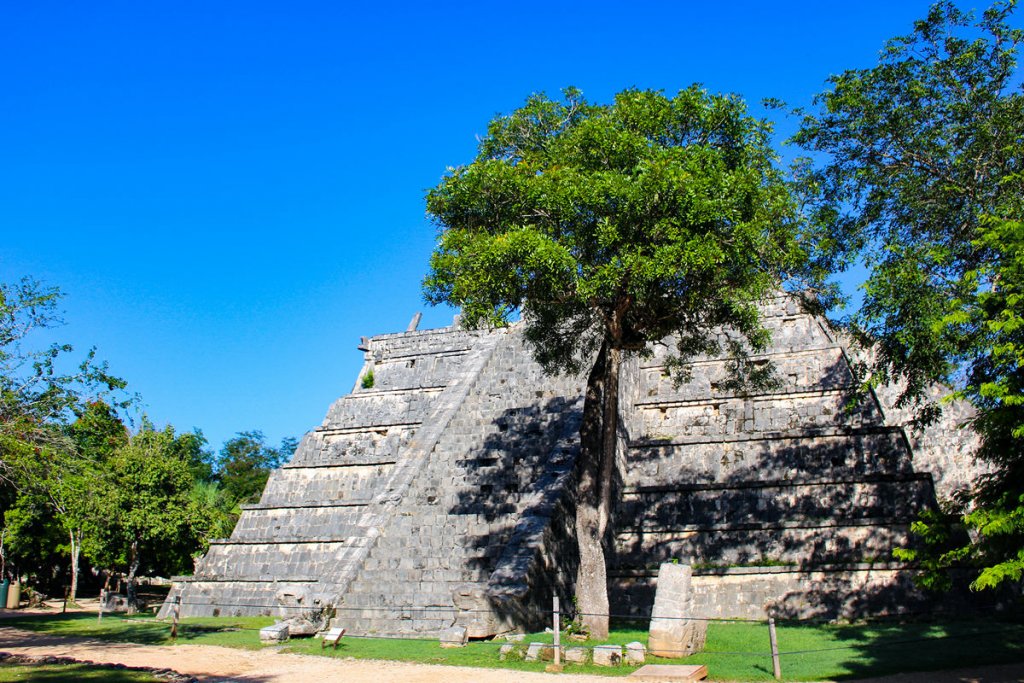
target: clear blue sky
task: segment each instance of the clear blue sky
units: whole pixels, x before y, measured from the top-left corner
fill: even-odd
[[[446,167],[469,162],[491,116],[514,109],[532,92],[577,85],[591,101],[604,101],[628,86],[674,91],[700,81],[711,91],[740,93],[761,113],[758,102],[767,95],[805,104],[832,72],[873,65],[886,38],[907,32],[929,7],[927,1],[791,2],[664,2],[372,3],[227,1],[6,2],[0,30],[0,279],[8,282],[28,274],[63,289],[66,324],[59,336],[83,352],[92,345],[141,397],[151,420],[183,429],[201,428],[215,449],[238,430],[262,429],[273,442],[318,426],[332,400],[350,390],[362,361],[359,336],[404,330],[413,313],[424,309],[423,328],[447,325],[452,312],[424,308],[420,287],[436,232],[424,216],[423,192],[441,179]]]

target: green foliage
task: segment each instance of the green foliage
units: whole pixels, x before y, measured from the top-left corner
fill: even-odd
[[[37,492],[21,492],[15,501],[5,507],[3,514],[4,554],[5,573],[3,578],[20,575],[45,577],[52,572],[52,568],[64,565],[68,549],[68,539],[60,523],[56,520],[48,499]]]
[[[640,350],[649,342],[677,333],[680,358],[721,351],[721,339],[712,331],[717,325],[734,329],[751,349],[763,349],[769,339],[759,320],[756,303],[797,276],[809,276],[797,209],[774,164],[767,123],[751,118],[739,97],[710,95],[695,85],[670,98],[659,92],[630,90],[619,93],[611,105],[588,104],[576,89],[567,89],[561,102],[534,94],[519,111],[493,119],[474,163],[453,170],[427,195],[427,211],[442,229],[424,286],[428,302],[458,305],[466,327],[503,326],[520,310],[536,359],[549,371],[578,371],[606,341],[614,348]],[[744,348],[735,340],[727,350],[739,354]]]
[[[167,679],[144,672],[121,669],[115,667],[90,664],[18,664],[2,663],[0,667],[0,683],[32,681],[38,683],[64,681],[73,681],[85,683],[159,683]]]
[[[86,454],[94,461],[103,462],[109,459],[116,450],[128,444],[129,433],[114,407],[102,400],[90,400],[78,414],[76,419],[66,430],[79,452]]]
[[[14,285],[0,284],[0,509],[4,521],[1,564],[5,570],[27,573],[60,586],[65,575],[61,555],[71,557],[73,586],[79,551],[103,569],[134,572],[141,570],[167,575],[191,568],[192,555],[205,550],[211,538],[228,536],[237,517],[237,505],[258,495],[269,471],[294,452],[295,440],[284,440],[278,450],[266,447],[259,432],[245,433],[226,447],[217,471],[200,431],[178,433],[171,427],[158,431],[147,421],[133,437],[122,421],[121,412],[132,402],[123,396],[124,381],[112,376],[90,351],[76,368],[67,369],[70,345],[34,346],[33,332],[59,325],[60,292],[27,278]]]
[[[194,434],[176,435],[172,426],[158,431],[150,423],[144,423],[140,431],[131,437],[130,442],[113,453],[96,497],[99,514],[95,519],[85,547],[88,556],[101,566],[127,572],[131,581],[140,570],[164,575],[175,574],[191,568],[192,553],[202,546],[204,531],[210,529],[212,512],[193,496],[194,479],[190,460]]]
[[[839,267],[861,258],[871,271],[864,287],[864,305],[853,323],[876,341],[877,360],[870,369],[876,381],[904,380],[903,404],[922,401],[934,380],[956,383],[962,364],[977,359],[980,347],[971,330],[952,324],[986,284],[970,274],[994,259],[992,245],[978,241],[983,216],[1004,216],[1023,188],[1019,177],[1024,131],[1024,97],[1012,88],[1016,76],[1016,48],[1024,34],[1006,23],[1015,3],[997,3],[976,23],[949,2],[936,3],[912,34],[890,40],[876,68],[847,71],[830,79],[831,88],[817,97],[818,111],[805,116],[794,141],[823,157],[822,165],[805,167],[805,187],[815,195],[815,216],[831,233],[827,255]]]
[[[361,387],[364,389],[369,389],[373,387],[375,382],[374,372],[371,366],[364,375],[361,381]]]
[[[237,503],[249,503],[258,500],[271,471],[285,463],[294,453],[297,443],[293,438],[283,439],[279,447],[275,448],[266,444],[264,435],[258,430],[239,432],[234,438],[226,442],[220,453],[217,476],[227,496]]]
[[[997,2],[976,21],[949,2],[938,2],[909,35],[890,40],[876,68],[847,71],[830,79],[831,89],[817,97],[818,111],[805,117],[795,142],[825,156],[822,164],[804,167],[803,185],[815,198],[815,218],[831,229],[829,265],[843,265],[861,257],[871,270],[864,287],[864,303],[851,324],[874,344],[874,360],[863,368],[867,384],[902,381],[898,406],[916,406],[922,423],[934,418],[939,410],[929,390],[936,380],[952,386],[979,410],[973,425],[984,441],[979,455],[994,465],[994,472],[980,481],[956,522],[942,516],[925,516],[913,527],[925,544],[921,549],[898,551],[899,558],[921,562],[928,585],[946,586],[943,568],[970,561],[981,568],[973,587],[988,588],[1021,577],[1024,564],[1024,388],[1021,373],[1024,232],[1021,227],[1024,186],[1024,95],[1015,57],[1024,32],[1008,25],[1016,2]],[[953,531],[970,531],[974,540],[965,545]]]
[[[67,356],[74,350],[70,345],[54,343],[44,348],[33,348],[30,335],[34,332],[61,324],[58,306],[62,294],[55,288],[47,288],[31,278],[25,278],[16,284],[0,283],[0,477],[19,487],[31,481],[34,456],[44,449],[67,451],[72,450],[59,426],[83,410],[85,400],[115,396],[125,387],[124,381],[110,374],[106,365],[96,362],[94,350],[89,351],[76,367],[67,369]]]
[[[561,102],[534,94],[514,113],[492,119],[473,164],[452,170],[427,196],[427,210],[441,229],[424,286],[427,302],[459,306],[465,327],[502,326],[521,313],[525,337],[537,361],[548,373],[590,371],[583,414],[577,487],[576,522],[580,560],[576,588],[587,625],[594,634],[607,634],[607,588],[602,546],[611,512],[618,412],[619,371],[623,353],[646,353],[648,344],[674,335],[677,369],[694,356],[729,351],[737,385],[766,381],[770,374],[743,360],[750,352],[766,348],[770,335],[760,322],[758,304],[782,288],[819,280],[807,257],[808,239],[788,187],[776,169],[767,124],[749,116],[740,98],[709,94],[696,85],[669,98],[660,92],[629,90],[619,93],[611,105],[588,104],[577,89],[567,89]]]
[[[7,547],[9,558],[16,569],[41,574],[44,579],[55,578],[54,553],[67,552],[71,560],[72,585],[77,574],[77,561],[85,526],[92,513],[93,496],[98,470],[92,454],[83,452],[83,446],[99,446],[77,442],[88,431],[83,420],[101,421],[129,403],[120,393],[126,383],[110,374],[105,365],[95,361],[95,351],[89,351],[77,366],[69,365],[70,344],[55,344],[43,347],[34,345],[33,333],[61,324],[58,308],[61,295],[57,289],[44,287],[28,277],[15,284],[0,283],[0,484],[7,490],[3,493],[5,534],[10,536]],[[77,417],[81,430],[67,424]]]

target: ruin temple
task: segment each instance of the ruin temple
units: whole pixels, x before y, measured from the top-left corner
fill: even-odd
[[[245,506],[231,538],[214,541],[190,577],[177,577],[168,602],[180,595],[182,615],[295,615],[295,609],[330,605],[351,633],[434,635],[455,624],[480,637],[535,624],[555,593],[570,605],[577,562],[573,536],[573,483],[585,377],[547,376],[534,361],[517,325],[488,332],[453,327],[364,338],[365,364],[351,392],[334,402],[321,425],[305,436],[290,463],[273,472],[258,503]],[[892,560],[891,549],[907,541],[909,525],[918,512],[966,484],[975,472],[972,437],[959,428],[956,407],[922,435],[907,427],[909,415],[894,408],[894,390],[876,390],[851,405],[851,352],[827,323],[803,311],[795,299],[782,295],[762,306],[774,345],[755,362],[774,362],[780,386],[765,394],[727,391],[725,361],[711,358],[692,361],[690,380],[677,387],[666,368],[667,345],[653,345],[650,356],[630,358],[623,367],[617,501],[608,555],[610,596],[613,614],[650,614],[658,564],[675,559],[693,566],[696,617],[858,617],[914,608],[926,598],[914,590],[907,569]]]

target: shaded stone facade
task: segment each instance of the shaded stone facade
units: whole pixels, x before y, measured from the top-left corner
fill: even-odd
[[[575,568],[572,491],[584,378],[544,376],[514,327],[479,333],[452,328],[376,336],[363,342],[366,362],[352,392],[333,403],[322,425],[304,437],[292,461],[272,474],[259,503],[246,507],[231,538],[214,543],[191,577],[178,577],[171,596],[182,596],[182,615],[270,614],[293,617],[296,609],[332,605],[350,633],[431,634],[459,625],[473,638],[535,623],[555,591],[570,602]],[[879,392],[850,407],[850,353],[822,322],[800,310],[796,301],[781,296],[763,307],[774,341],[771,351],[756,362],[774,362],[782,385],[771,393],[741,395],[727,391],[725,365],[715,358],[695,361],[690,381],[676,387],[665,368],[666,347],[657,345],[648,358],[630,358],[623,370],[618,504],[609,556],[612,612],[650,613],[658,564],[675,559],[693,566],[694,608],[698,616],[857,615],[896,610],[917,600],[905,572],[889,561],[892,546],[904,542],[913,516],[973,477],[972,438],[955,427],[956,415],[919,438],[903,427],[908,416],[892,409],[892,392]],[[372,369],[372,387],[360,381]]]

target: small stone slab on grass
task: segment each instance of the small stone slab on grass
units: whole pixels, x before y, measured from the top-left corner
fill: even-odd
[[[467,629],[463,627],[459,627],[455,626],[442,630],[439,637],[440,645],[443,648],[459,648],[464,647],[467,643],[468,638]]]
[[[593,664],[600,666],[619,666],[622,661],[622,647],[617,645],[600,645],[593,648]]]
[[[586,663],[588,661],[590,652],[588,647],[570,647],[565,649],[565,658],[566,662],[582,664]]]
[[[260,629],[259,635],[261,643],[278,643],[287,641],[290,636],[290,630],[287,623],[279,622],[269,626]]]
[[[705,679],[708,675],[706,665],[656,665],[648,664],[636,670],[627,677],[629,680],[640,681],[646,683],[683,683],[691,681],[697,681]]]
[[[638,641],[633,641],[625,645],[626,653],[625,655],[627,664],[634,665],[641,665],[645,663],[646,646],[642,643]]]
[[[526,652],[525,661],[553,661],[555,650],[553,644],[540,643],[534,642],[529,644]]]

